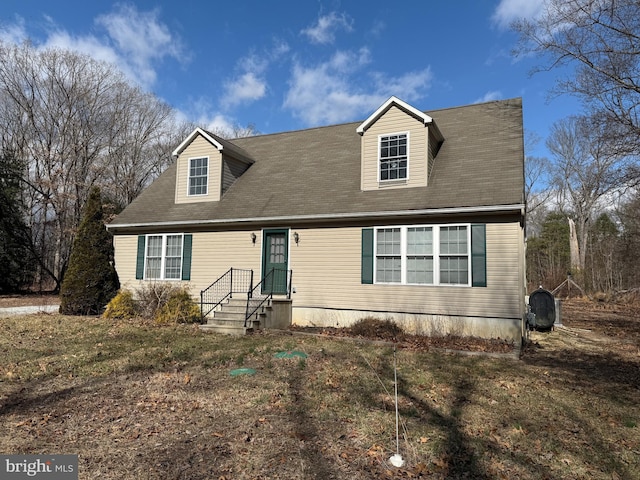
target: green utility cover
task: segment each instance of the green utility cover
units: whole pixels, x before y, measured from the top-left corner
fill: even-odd
[[[275,354],[276,359],[277,358],[293,358],[295,357],[306,358],[309,356],[308,355],[302,352],[298,351],[287,351],[285,352],[279,352]]]
[[[231,376],[248,375],[254,375],[256,372],[256,370],[251,368],[239,368],[241,369],[236,369],[231,371],[230,374]]]

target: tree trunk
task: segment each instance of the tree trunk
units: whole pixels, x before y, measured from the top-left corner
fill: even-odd
[[[569,240],[570,242],[570,263],[572,271],[580,271],[582,270],[580,262],[580,254],[578,241],[575,223],[573,219],[568,218],[570,234]]]

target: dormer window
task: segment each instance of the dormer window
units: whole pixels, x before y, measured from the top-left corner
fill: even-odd
[[[203,195],[207,195],[208,191],[208,157],[204,157],[202,158],[193,158],[189,159],[188,193],[189,196]]]
[[[408,133],[400,133],[402,134],[385,135],[379,137],[380,148],[379,161],[379,178],[380,182],[398,180],[406,180],[408,176]]]
[[[428,186],[437,153],[444,140],[433,118],[400,100],[392,97],[355,129],[361,137],[360,159],[361,163],[361,174],[360,179],[362,191],[373,191],[387,189],[402,189]]]

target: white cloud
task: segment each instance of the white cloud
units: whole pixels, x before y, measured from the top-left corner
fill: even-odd
[[[0,24],[0,41],[16,44],[20,44],[28,38],[28,35],[26,31],[24,19],[18,16],[16,18],[16,23],[12,24]]]
[[[312,43],[319,44],[330,44],[334,42],[335,38],[335,32],[341,29],[348,32],[353,30],[352,26],[353,22],[345,13],[339,14],[335,11],[319,17],[316,24],[302,30],[301,33],[307,36]]]
[[[491,19],[501,28],[508,28],[513,21],[524,18],[529,19],[534,19],[542,13],[546,0],[501,0],[494,12]]]
[[[104,28],[107,32],[117,51],[123,58],[126,63],[139,77],[144,85],[152,85],[156,79],[155,64],[167,58],[173,58],[179,61],[184,61],[187,56],[181,41],[173,35],[169,29],[159,18],[159,10],[141,12],[131,5],[120,5],[118,10],[108,14],[99,16],[96,20],[96,24]]]
[[[406,73],[398,77],[389,77],[380,73],[375,75],[377,88],[377,91],[384,92],[386,97],[393,95],[405,101],[411,102],[420,98],[424,95],[424,91],[429,88],[433,79],[433,76],[429,67],[422,70]]]
[[[217,134],[226,134],[233,131],[234,126],[237,122],[232,118],[219,111],[212,103],[210,98],[203,96],[199,96],[190,98],[186,105],[176,110],[176,118],[178,122],[191,123]]]
[[[127,5],[120,5],[114,11],[96,18],[95,23],[99,30],[104,30],[105,35],[74,35],[57,25],[54,19],[48,16],[43,16],[46,23],[46,38],[40,42],[33,40],[35,46],[43,48],[54,47],[76,51],[86,54],[95,59],[115,64],[133,81],[146,88],[152,86],[157,79],[156,67],[168,57],[184,63],[188,58],[180,38],[176,37],[160,19],[160,12],[156,10],[146,12],[137,10],[135,6]],[[24,21],[20,17],[13,25],[3,25],[0,29],[0,39],[14,43],[19,43],[29,38]]]
[[[50,33],[46,41],[41,47],[48,48],[52,47],[79,52],[88,55],[97,60],[111,63],[120,64],[121,69],[129,76],[133,76],[134,72],[129,69],[127,65],[121,62],[121,58],[115,49],[92,36],[78,37],[74,37],[64,30],[58,30]]]
[[[252,72],[247,72],[232,81],[225,83],[224,87],[225,93],[222,101],[225,106],[231,106],[236,104],[258,100],[266,95],[266,82],[257,76]]]
[[[327,65],[328,67],[337,72],[341,72],[346,73],[354,71],[370,63],[371,61],[371,55],[369,49],[365,48],[362,48],[356,52],[350,51],[337,51],[331,58]]]
[[[219,134],[225,134],[228,132],[233,132],[235,123],[232,119],[220,113],[214,113],[211,117],[207,118],[203,118],[197,123],[205,125],[207,130]]]
[[[329,123],[339,123],[353,118],[371,104],[380,103],[381,98],[373,98],[369,95],[359,94],[351,91],[350,86],[345,80],[335,77],[322,66],[314,69],[305,69],[299,65],[295,65],[293,71],[292,85],[286,96],[284,106],[292,111],[294,116],[300,118],[309,125],[317,125]]]
[[[481,97],[471,102],[475,104],[479,103],[483,103],[498,100],[502,98],[503,98],[502,92],[498,91],[490,91],[486,93]]]
[[[289,52],[290,48],[285,42],[279,41],[275,41],[273,47],[269,50],[262,51],[260,54],[253,53],[239,60],[236,68],[241,72],[231,79],[224,82],[224,90],[223,95],[220,101],[223,107],[228,108],[236,105],[249,103],[261,99],[267,94],[268,86],[266,78],[266,73],[272,63],[276,61]]]
[[[309,125],[333,124],[357,119],[382,103],[393,94],[410,102],[421,97],[430,84],[431,74],[429,69],[407,73],[398,77],[391,77],[378,73],[360,75],[362,69],[371,62],[370,53],[367,48],[356,52],[337,52],[326,62],[310,67],[305,67],[298,63],[294,65],[289,89],[285,97],[284,107],[292,111],[294,115]],[[365,84],[367,77],[373,81],[372,85]],[[371,93],[365,93],[369,88]]]

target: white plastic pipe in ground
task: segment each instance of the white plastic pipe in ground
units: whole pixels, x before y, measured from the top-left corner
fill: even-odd
[[[402,457],[399,452],[399,422],[398,399],[397,370],[396,349],[394,345],[394,379],[395,401],[396,428],[396,453],[389,458],[389,462],[394,466],[398,468],[404,466],[404,461]]]

